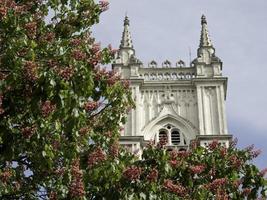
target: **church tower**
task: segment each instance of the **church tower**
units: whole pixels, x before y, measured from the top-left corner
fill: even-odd
[[[180,60],[173,66],[169,60],[164,61],[161,66],[155,61],[151,61],[146,67],[136,57],[130,32],[130,24],[127,15],[124,20],[124,29],[119,50],[115,62],[111,67],[125,79],[129,81],[133,99],[135,100],[136,107],[129,112],[122,136],[120,142],[127,147],[133,152],[138,152],[141,156],[143,146],[151,140],[157,143],[164,138],[167,142],[166,146],[171,149],[175,148],[179,150],[188,148],[191,140],[199,139],[201,146],[207,146],[211,141],[216,140],[223,145],[227,147],[232,136],[228,133],[226,120],[225,105],[227,85],[227,78],[222,75],[222,61],[217,57],[208,32],[207,21],[204,14],[201,19],[201,30],[200,43],[197,52],[197,56],[188,67],[184,61]]]

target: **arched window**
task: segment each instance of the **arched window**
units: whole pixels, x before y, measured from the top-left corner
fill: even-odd
[[[175,130],[171,132],[171,140],[173,145],[179,145],[180,143],[180,134],[178,130]]]

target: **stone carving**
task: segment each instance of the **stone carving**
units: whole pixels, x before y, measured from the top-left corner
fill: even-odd
[[[185,67],[185,62],[181,60],[180,60],[176,63],[176,67]]]
[[[167,60],[162,63],[162,67],[166,68],[170,68],[171,66],[171,62]]]
[[[151,68],[156,68],[157,66],[157,62],[153,60],[147,65]]]

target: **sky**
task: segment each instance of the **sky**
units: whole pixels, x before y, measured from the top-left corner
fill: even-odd
[[[216,50],[216,54],[223,62],[223,75],[229,78],[226,103],[228,127],[230,134],[239,139],[239,147],[244,147],[253,144],[264,152],[256,159],[256,164],[261,168],[267,167],[267,67],[266,59],[267,55],[267,0],[262,0],[152,0],[110,0],[110,9],[100,16],[100,22],[92,29],[94,37],[104,46],[110,44],[115,48],[119,47],[123,26],[123,20],[126,12],[130,20],[130,26],[133,42],[137,57],[146,65],[149,61],[156,60],[159,64],[167,59],[174,63],[182,58],[189,66],[190,57],[188,52],[191,48],[192,56],[193,60],[196,56],[196,52],[199,44],[200,32],[200,18],[203,13],[207,18],[209,31],[212,42]]]

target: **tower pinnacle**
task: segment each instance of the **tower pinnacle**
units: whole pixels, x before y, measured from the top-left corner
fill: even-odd
[[[201,32],[200,43],[199,47],[201,48],[202,47],[212,47],[212,43],[211,42],[208,31],[207,22],[205,15],[202,15],[201,20],[201,25],[202,27]]]
[[[129,28],[130,22],[128,17],[126,14],[124,21],[124,28],[121,41],[120,48],[120,49],[125,48],[133,48],[132,40],[131,38],[131,34]]]

